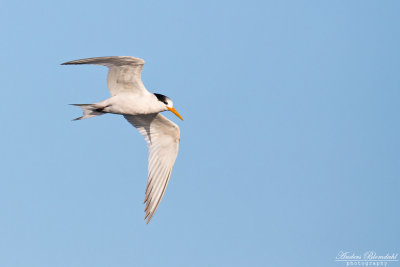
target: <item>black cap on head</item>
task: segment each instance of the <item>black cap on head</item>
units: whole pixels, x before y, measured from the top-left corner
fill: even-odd
[[[154,94],[157,98],[157,99],[167,105],[168,105],[168,104],[167,100],[170,99],[166,96],[161,94],[154,93]]]

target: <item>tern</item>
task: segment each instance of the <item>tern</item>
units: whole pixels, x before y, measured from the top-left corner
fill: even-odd
[[[148,146],[149,151],[148,162],[148,177],[144,200],[145,206],[145,218],[148,224],[158,207],[165,192],[179,150],[180,130],[177,125],[159,113],[169,110],[182,120],[181,116],[173,106],[172,100],[167,96],[147,91],[141,79],[141,72],[145,61],[139,58],[124,56],[115,56],[111,57],[98,57],[75,60],[63,63],[61,65],[85,64],[102,65],[109,68],[107,83],[111,97],[101,102],[90,104],[72,104],[81,108],[84,115],[74,120],[80,120],[97,116],[102,115],[107,113],[123,115],[127,121],[137,128],[140,133],[144,136]]]

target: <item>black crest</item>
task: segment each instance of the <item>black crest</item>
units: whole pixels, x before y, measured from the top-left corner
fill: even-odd
[[[169,98],[164,95],[155,93],[154,94],[157,98],[157,99],[167,105],[168,105],[167,100]]]

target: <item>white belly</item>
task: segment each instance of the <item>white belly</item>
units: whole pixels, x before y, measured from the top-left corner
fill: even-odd
[[[134,115],[143,114],[158,113],[166,110],[165,106],[159,101],[157,99],[154,95],[150,93],[142,95],[140,94],[123,93],[119,94],[99,103],[105,107],[103,111],[109,113],[119,114]]]

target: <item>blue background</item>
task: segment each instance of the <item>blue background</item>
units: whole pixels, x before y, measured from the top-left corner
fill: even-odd
[[[377,254],[400,253],[399,181],[400,151],[399,101],[400,97],[400,24],[399,1],[128,1],[2,1],[0,11],[1,152],[0,205],[0,267],[127,266],[345,266],[334,261],[339,250],[358,254],[373,249]],[[169,186],[161,205],[149,225],[144,224],[143,200],[147,174],[147,150],[143,137],[120,116],[111,115],[75,122],[70,120],[80,115],[80,110],[66,104],[98,102],[109,96],[106,86],[106,68],[95,66],[59,66],[63,62],[88,56],[128,55],[146,59],[142,78],[148,90],[169,96],[186,121],[182,122],[171,113],[166,115],[181,126],[181,146]]]

